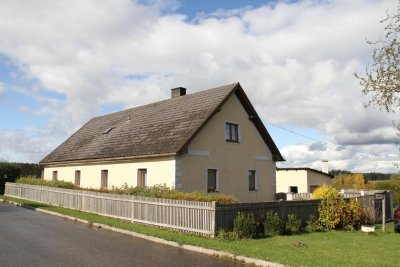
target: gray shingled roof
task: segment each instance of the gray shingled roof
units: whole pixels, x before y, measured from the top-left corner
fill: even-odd
[[[244,95],[243,104],[249,103],[239,83],[219,87],[142,106],[106,115],[93,118],[41,161],[41,164],[60,162],[142,156],[172,154],[182,153],[190,141],[232,93]],[[268,133],[265,139],[273,154],[277,155],[277,161],[283,159]]]

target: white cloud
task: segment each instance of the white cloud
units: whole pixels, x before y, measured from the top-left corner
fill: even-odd
[[[37,129],[25,129],[21,130],[4,130],[0,131],[0,161],[15,162],[36,162],[43,157],[58,145],[58,141],[55,135],[48,135],[48,131],[41,131]]]
[[[307,143],[305,144],[292,145],[284,147],[281,151],[282,154],[287,161],[278,163],[277,167],[310,167],[318,170],[322,170],[322,160],[328,160],[329,169],[339,169],[352,170],[356,172],[398,172],[398,170],[394,164],[400,162],[398,155],[398,149],[391,144],[377,145],[364,145],[362,153],[360,153],[357,146],[339,146],[328,143]]]
[[[393,118],[374,110],[365,110],[362,103],[367,101],[352,73],[362,71],[371,58],[372,48],[365,43],[366,38],[373,40],[383,34],[382,26],[379,22],[385,15],[386,10],[392,8],[397,4],[397,0],[383,1],[358,0],[352,1],[302,1],[290,4],[285,2],[254,8],[248,6],[234,10],[218,10],[210,15],[202,14],[190,23],[185,15],[175,14],[171,11],[180,3],[173,1],[148,1],[145,6],[129,0],[85,1],[30,1],[14,0],[0,2],[0,35],[0,53],[12,59],[27,76],[36,80],[44,88],[65,95],[66,101],[41,100],[42,106],[37,112],[50,115],[47,130],[61,141],[93,116],[98,115],[102,104],[120,104],[127,107],[135,106],[169,97],[169,88],[184,86],[191,92],[219,85],[240,81],[262,118],[275,123],[316,129],[341,144],[353,145],[360,150],[368,149],[369,145],[388,143],[396,139],[395,133],[390,130]],[[304,144],[287,153],[286,159],[317,153]],[[324,153],[330,154],[333,158],[347,156],[349,161],[352,155],[333,151],[327,148]],[[161,10],[166,8],[170,10],[165,16]],[[304,164],[311,162],[304,158]]]

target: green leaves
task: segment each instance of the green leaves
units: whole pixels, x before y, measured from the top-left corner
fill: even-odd
[[[387,15],[385,19],[380,22],[386,25],[384,29],[386,33],[384,39],[380,39],[374,42],[366,42],[369,44],[376,46],[373,51],[373,63],[367,66],[364,77],[355,74],[355,77],[359,80],[360,84],[363,88],[362,92],[367,95],[371,95],[371,99],[365,106],[376,106],[389,112],[393,112],[399,110],[400,106],[400,99],[399,95],[400,91],[400,4],[397,8],[397,13]]]

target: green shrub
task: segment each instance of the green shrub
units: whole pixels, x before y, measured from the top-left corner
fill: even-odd
[[[269,211],[266,213],[266,216],[264,224],[264,232],[265,236],[269,236],[271,237],[275,235],[280,235],[282,232],[282,227],[280,218],[277,212]]]
[[[289,214],[286,222],[285,229],[286,234],[297,234],[301,232],[302,224],[301,220],[294,214]]]
[[[223,229],[221,230],[220,230],[218,234],[217,239],[228,241],[234,241],[239,239],[239,235],[236,232],[232,231],[226,231]]]
[[[322,200],[318,208],[319,214],[319,223],[325,228],[329,230],[336,229],[352,230],[356,230],[360,228],[361,224],[368,221],[369,215],[366,209],[354,199],[352,199],[347,202],[342,198],[335,199],[326,199]]]
[[[315,232],[322,232],[324,229],[322,225],[319,222],[317,217],[313,215],[310,215],[306,223],[306,231],[310,233]]]
[[[252,213],[245,213],[239,212],[234,221],[234,230],[238,235],[241,238],[255,238],[256,236],[256,226],[257,228],[256,222]]]
[[[0,162],[0,194],[2,194],[4,193],[5,183],[8,182],[15,182],[16,179],[20,176],[21,170],[21,169],[17,164],[13,163]]]
[[[47,180],[43,179],[29,178],[24,177],[16,180],[16,183],[24,184],[28,184],[42,186],[46,186],[59,188],[70,189],[74,189],[76,188],[74,184],[70,182],[68,182],[61,180]]]
[[[360,229],[365,217],[366,212],[362,205],[358,203],[355,199],[351,199],[346,204],[344,208],[343,215],[343,219],[342,223],[343,229],[348,230],[356,230]]]
[[[343,216],[343,211],[345,204],[345,202],[343,198],[331,199],[327,198],[329,199],[323,199],[319,205],[318,209],[319,215],[319,223],[326,229],[330,230],[340,228],[340,226]]]
[[[332,198],[336,198],[340,197],[340,195],[338,191],[334,188],[331,186],[323,185],[319,187],[312,193],[312,199],[323,199]]]
[[[77,188],[75,186],[73,183],[67,182],[60,180],[55,181],[51,180],[38,179],[30,178],[20,178],[15,182],[19,183],[37,185],[54,187],[71,189],[79,189],[83,190],[107,193],[118,194],[141,196],[146,197],[163,198],[181,200],[196,201],[211,202],[215,201],[221,203],[234,203],[238,201],[232,196],[224,194],[217,194],[213,193],[211,194],[204,192],[184,192],[175,190],[168,187],[164,184],[155,185],[150,187],[131,187],[126,184],[120,187],[113,187],[110,189],[99,189]]]
[[[121,187],[112,187],[112,189],[103,191],[104,192],[119,194],[123,194],[148,197],[172,199],[194,201],[198,201],[211,202],[215,201],[221,203],[234,203],[238,201],[232,196],[224,194],[208,193],[204,192],[188,192],[178,191],[174,189],[169,188],[166,184],[161,184],[148,187],[130,187],[126,184]]]

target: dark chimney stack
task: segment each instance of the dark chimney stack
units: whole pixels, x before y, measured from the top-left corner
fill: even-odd
[[[171,98],[173,98],[186,95],[186,88],[180,87],[175,88],[171,89]]]

